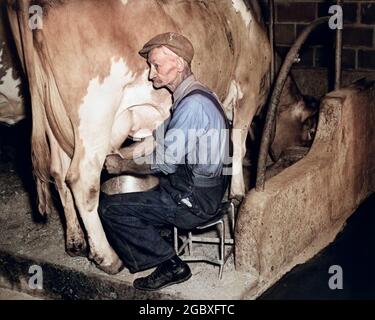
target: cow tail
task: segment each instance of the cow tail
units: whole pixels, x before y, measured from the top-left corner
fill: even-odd
[[[38,90],[38,84],[41,80],[40,69],[37,64],[37,59],[35,59],[35,51],[33,37],[33,32],[28,24],[29,17],[28,10],[30,4],[30,0],[20,1],[20,6],[17,11],[19,29],[18,33],[21,39],[22,49],[20,54],[23,59],[25,72],[28,78],[32,109],[32,130],[31,147],[34,178],[36,182],[38,197],[38,206],[39,212],[43,215],[51,213],[53,207],[50,188],[51,174],[50,176],[51,153],[47,135],[47,119],[41,94]]]

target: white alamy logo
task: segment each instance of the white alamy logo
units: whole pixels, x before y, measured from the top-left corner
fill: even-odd
[[[29,7],[29,13],[31,16],[29,19],[29,27],[31,30],[42,29],[43,27],[43,8],[37,5],[32,5],[34,6]]]
[[[342,6],[338,5],[334,5],[329,8],[329,14],[333,15],[329,20],[329,28],[333,30],[339,29],[340,30],[344,29],[343,28],[343,10]]]
[[[343,270],[341,266],[337,265],[334,265],[329,268],[329,274],[333,274],[329,279],[328,285],[331,290],[342,290],[343,288]]]
[[[28,283],[30,289],[35,290],[43,290],[43,271],[41,267],[37,265],[31,265],[28,272],[31,276]]]

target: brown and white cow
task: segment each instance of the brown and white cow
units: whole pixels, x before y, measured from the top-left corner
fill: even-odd
[[[0,6],[0,81],[0,123],[4,123],[8,125],[13,125],[25,118],[25,113],[23,99],[21,92],[21,80],[17,71],[17,64],[15,60],[16,56],[16,49],[13,50],[10,33],[8,26],[6,12],[2,3]]]
[[[234,114],[233,126],[240,131],[241,143],[234,149],[234,170],[239,173],[232,178],[232,194],[244,196],[244,186],[242,176],[242,159],[245,153],[245,142],[250,122],[259,106],[264,104],[268,92],[267,81],[270,59],[270,48],[266,33],[257,20],[252,10],[241,0],[204,1],[144,0],[63,0],[17,1],[8,0],[9,14],[15,40],[27,74],[32,101],[33,123],[32,143],[34,172],[37,180],[40,212],[48,212],[50,204],[48,185],[51,176],[54,178],[64,207],[67,223],[67,251],[75,255],[85,250],[86,244],[75,210],[76,205],[86,229],[90,248],[90,257],[102,270],[115,274],[122,264],[108,243],[97,213],[100,175],[106,155],[117,152],[126,137],[137,135],[140,129],[152,129],[164,120],[171,105],[171,95],[165,90],[155,91],[148,79],[148,65],[137,53],[144,43],[155,35],[169,31],[179,32],[190,38],[196,49],[193,70],[199,79],[210,86],[226,104],[226,109]],[[31,4],[43,7],[43,29],[30,30],[28,22],[29,18],[28,9]],[[150,115],[152,128],[145,128],[146,120],[143,115]]]
[[[200,80],[210,86],[220,97],[228,114],[233,117],[233,127],[239,142],[235,144],[231,196],[244,196],[245,190],[242,174],[242,160],[245,154],[245,142],[250,124],[259,107],[264,104],[268,94],[268,74],[270,62],[270,48],[266,33],[254,8],[241,0],[203,1],[187,0],[178,1],[166,0],[8,0],[8,11],[17,48],[28,79],[32,103],[33,123],[32,143],[34,172],[37,182],[40,212],[49,213],[51,204],[48,184],[53,176],[60,195],[67,221],[67,252],[78,255],[86,250],[86,241],[76,213],[77,208],[83,221],[90,247],[90,257],[102,270],[115,274],[121,266],[121,262],[108,243],[97,213],[100,182],[100,175],[106,155],[117,152],[127,137],[146,136],[167,117],[171,102],[171,95],[165,90],[154,90],[148,79],[148,65],[137,53],[144,43],[157,34],[172,31],[182,33],[192,41],[196,50],[193,71]],[[43,10],[43,28],[34,30],[29,29],[29,5],[39,5]]]

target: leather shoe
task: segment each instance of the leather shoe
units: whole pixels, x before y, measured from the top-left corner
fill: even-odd
[[[171,285],[181,283],[188,280],[192,275],[189,266],[178,257],[174,255],[174,257],[162,263],[148,276],[141,278],[136,279],[133,284],[136,289],[148,291],[153,291],[161,289]]]

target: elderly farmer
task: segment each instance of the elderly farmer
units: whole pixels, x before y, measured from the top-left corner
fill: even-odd
[[[183,36],[175,33],[165,33],[157,36],[144,45],[139,54],[147,59],[150,66],[150,78],[156,89],[166,87],[173,95],[173,104],[170,118],[165,121],[164,125],[156,130],[157,146],[152,153],[153,163],[139,165],[136,161],[123,159],[117,155],[107,156],[106,167],[109,173],[114,174],[126,173],[131,174],[160,174],[160,185],[155,189],[146,192],[122,194],[110,196],[104,195],[100,203],[99,212],[109,241],[129,270],[133,273],[156,267],[149,276],[134,280],[134,287],[143,290],[155,290],[188,280],[191,276],[190,267],[177,256],[171,243],[167,242],[160,234],[160,229],[169,226],[176,226],[183,229],[191,229],[208,221],[215,217],[228,185],[228,177],[223,172],[224,165],[223,155],[227,154],[228,136],[228,124],[217,96],[195,78],[191,70],[191,64],[194,54],[194,49],[190,41]],[[191,140],[191,132],[195,132],[193,144]],[[175,149],[184,151],[176,154]]]

